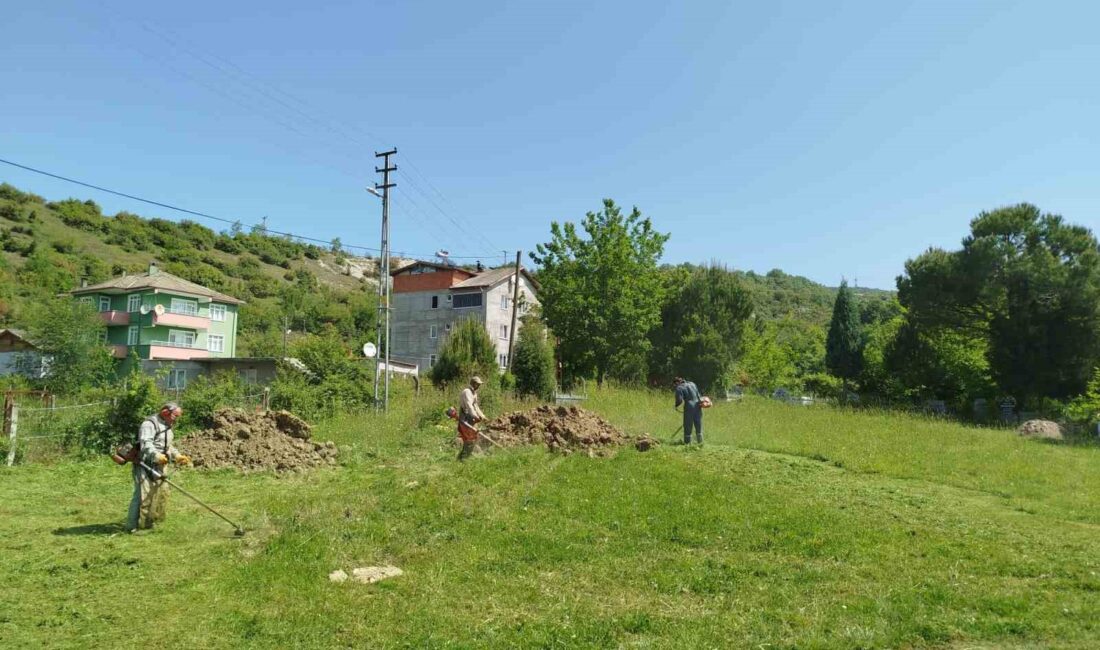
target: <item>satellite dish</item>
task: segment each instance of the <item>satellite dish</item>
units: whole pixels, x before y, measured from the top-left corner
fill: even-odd
[[[365,357],[369,358],[373,358],[377,355],[377,350],[375,344],[368,342],[362,346],[362,351]]]
[[[148,306],[144,304],[140,306],[139,311],[141,315],[146,315],[149,313],[150,309]]]
[[[153,310],[157,316],[162,316],[166,310],[162,304],[158,304],[153,307]]]
[[[448,257],[450,253],[446,250],[441,249],[436,252],[436,256],[443,258],[444,258]]]

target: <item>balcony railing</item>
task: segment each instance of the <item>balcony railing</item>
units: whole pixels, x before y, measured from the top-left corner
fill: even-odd
[[[153,341],[146,343],[146,345],[170,347],[177,348],[199,350],[206,350],[206,348],[196,345],[193,343],[189,344],[184,342],[174,341]]]

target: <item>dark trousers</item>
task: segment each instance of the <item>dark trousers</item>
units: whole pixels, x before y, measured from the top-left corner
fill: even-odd
[[[683,431],[685,444],[690,444],[692,429],[694,427],[696,443],[703,443],[702,436],[702,408],[698,407],[693,408],[689,407],[685,404],[683,415]]]
[[[457,460],[462,461],[466,460],[473,452],[477,443],[473,441],[463,441],[461,450],[458,455]]]

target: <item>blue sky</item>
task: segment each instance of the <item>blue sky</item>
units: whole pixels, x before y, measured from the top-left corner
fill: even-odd
[[[776,268],[834,285],[844,276],[864,286],[891,288],[905,261],[930,246],[956,247],[977,212],[1025,200],[1099,230],[1100,40],[1095,37],[1100,11],[1094,3],[938,2],[633,2],[473,3],[377,2],[201,2],[44,2],[7,8],[0,34],[5,89],[0,102],[0,158],[250,224],[267,216],[269,228],[377,247],[381,206],[361,188],[375,180],[373,152],[396,145],[399,189],[393,199],[392,250],[424,255],[441,248],[495,262],[548,238],[550,221],[579,220],[605,197],[639,208],[671,236],[664,261],[712,262],[763,272]],[[123,209],[176,219],[180,215],[0,165],[0,179],[51,198],[94,198],[109,214]]]

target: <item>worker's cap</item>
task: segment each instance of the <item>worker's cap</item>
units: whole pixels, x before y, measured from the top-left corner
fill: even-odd
[[[472,386],[480,386],[484,383],[482,379],[477,376],[475,376],[471,378],[470,383]]]

